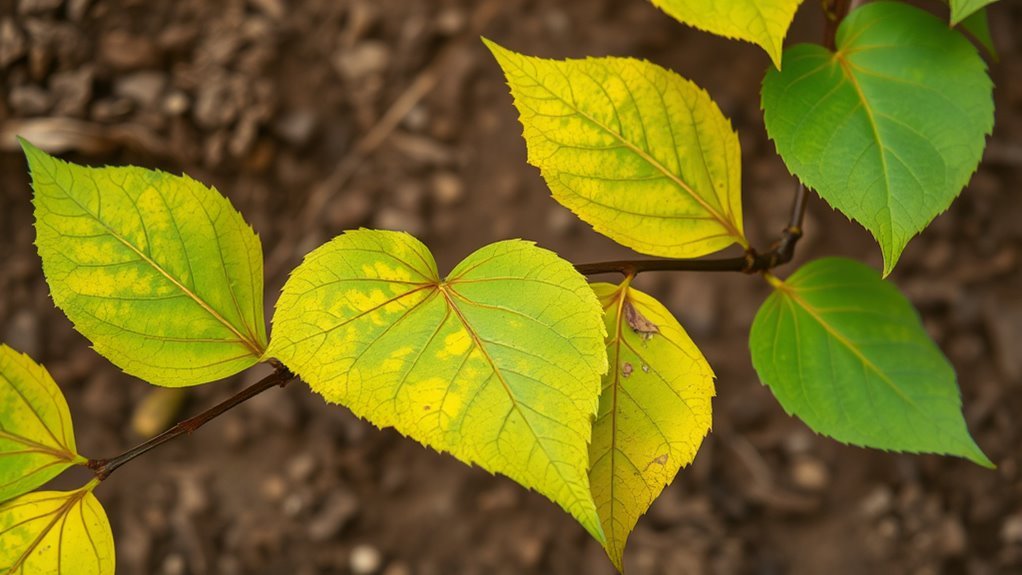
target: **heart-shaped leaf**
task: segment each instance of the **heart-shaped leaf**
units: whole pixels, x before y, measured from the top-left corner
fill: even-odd
[[[668,257],[694,257],[712,253],[736,243],[747,247],[742,225],[740,151],[738,139],[729,122],[705,92],[684,78],[649,62],[619,58],[554,61],[520,55],[487,41],[509,82],[524,130],[530,163],[538,167],[556,199],[609,238],[643,253]]]
[[[814,431],[854,445],[898,451],[949,454],[963,457],[985,466],[993,465],[969,435],[961,410],[961,402],[954,369],[926,333],[914,308],[893,285],[882,280],[872,268],[851,260],[832,257],[806,264],[784,282],[776,281],[776,290],[757,312],[749,339],[755,369],[787,412],[797,415]]]
[[[68,406],[59,388],[45,369],[30,358],[4,345],[0,345],[0,503],[37,488],[73,465],[86,463],[87,459],[77,454],[73,429]]]
[[[155,384],[174,387],[194,385],[230,376],[258,362],[266,343],[262,296],[262,254],[259,239],[225,197],[189,178],[133,167],[88,168],[61,161],[22,141],[33,177],[37,245],[54,301],[94,345],[95,349],[130,374]]]
[[[269,355],[278,358],[329,401],[343,405],[380,427],[392,427],[428,446],[512,479],[549,497],[573,515],[598,541],[604,539],[588,482],[588,446],[606,361],[602,309],[582,276],[554,254],[523,241],[505,241],[482,248],[465,259],[442,281],[429,250],[412,236],[397,232],[363,230],[348,232],[310,253],[289,279],[276,307]]]
[[[711,425],[711,399],[714,395],[713,372],[701,353],[678,322],[663,305],[653,298],[629,286],[627,282],[619,286],[599,282],[592,286],[604,307],[607,335],[607,352],[610,368],[605,376],[598,417],[594,425],[590,457],[590,479],[592,491],[607,539],[605,549],[619,571],[623,571],[622,556],[628,536],[637,522],[681,468],[691,463]]]
[[[668,14],[681,22],[711,33],[726,37],[747,41],[761,46],[769,55],[777,68],[781,68],[782,60],[783,41],[802,0],[652,0],[652,3]]]
[[[784,72],[769,71],[763,84],[762,99],[767,130],[789,169],[837,209],[866,227],[876,238],[885,256],[884,276],[893,269],[905,245],[956,198],[977,167],[993,123],[992,85],[984,62],[972,44],[933,15],[904,3],[874,2],[853,11],[838,29],[836,53],[817,45],[800,44],[787,50]]]
[[[113,575],[115,571],[115,557],[113,537],[105,512],[92,492],[95,481],[80,489],[70,492],[35,492],[0,504],[0,573],[7,575],[23,574],[54,575]]]

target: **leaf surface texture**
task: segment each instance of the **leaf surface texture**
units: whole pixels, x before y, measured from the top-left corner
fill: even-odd
[[[954,369],[924,329],[916,311],[895,286],[882,280],[874,270],[850,259],[830,258],[807,263],[779,286],[758,311],[750,335],[753,366],[787,412],[797,416],[816,432],[853,445],[903,452],[948,454],[963,457],[985,466],[993,466],[969,434],[961,409],[961,402]]]
[[[86,459],[77,454],[71,418],[67,404],[61,391],[48,372],[30,358],[4,345],[0,345],[0,503],[28,492],[42,485],[72,465],[85,463]]]
[[[790,170],[834,207],[867,228],[880,244],[884,257],[884,276],[890,273],[907,243],[951,204],[976,170],[993,123],[992,85],[982,58],[968,40],[931,14],[903,3],[875,2],[853,11],[838,28],[836,53],[817,45],[801,44],[788,49],[784,71],[769,70],[763,85],[762,100],[767,131]]]
[[[105,512],[91,491],[93,483],[79,490],[70,492],[35,492],[0,504],[0,575],[113,575],[115,571],[115,558],[113,537]]]
[[[659,301],[627,285],[597,283],[592,286],[605,310],[609,369],[603,380],[603,389],[590,452],[590,484],[607,539],[605,549],[619,571],[623,571],[622,557],[627,539],[637,522],[681,468],[691,463],[711,426],[711,399],[714,395],[713,373],[705,358],[678,322]]]
[[[278,358],[330,402],[341,404],[380,427],[392,427],[425,445],[509,477],[560,504],[601,542],[603,535],[589,489],[588,446],[606,361],[602,311],[591,289],[571,265],[550,252],[520,240],[500,242],[482,248],[465,259],[442,281],[430,251],[412,236],[397,232],[362,230],[345,233],[312,252],[292,274],[277,305],[269,354]]]
[[[230,376],[256,363],[265,349],[266,338],[262,299],[263,281],[261,242],[225,197],[190,178],[134,167],[89,168],[61,161],[23,141],[32,174],[38,248],[54,301],[74,323],[77,330],[91,340],[96,350],[131,375],[159,385],[176,387],[194,385]]]
[[[781,68],[784,38],[802,0],[652,0],[652,3],[674,18],[681,22],[708,32],[729,38],[747,41],[758,45],[766,51],[777,68]]]
[[[694,84],[672,72],[645,61],[615,58],[556,61],[525,56],[486,42],[506,74],[523,125],[529,162],[539,168],[556,199],[605,236],[643,253],[668,257],[695,257],[715,252],[733,244],[747,245],[742,226],[740,148],[736,133],[710,97]]]

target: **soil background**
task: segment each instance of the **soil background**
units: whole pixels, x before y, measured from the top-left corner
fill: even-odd
[[[443,271],[488,241],[529,238],[577,263],[630,255],[553,202],[537,170],[528,166],[515,111],[498,67],[478,39],[481,33],[513,49],[548,57],[614,55],[647,58],[694,80],[714,97],[742,137],[745,218],[752,243],[765,247],[783,228],[795,184],[765,136],[757,89],[769,62],[760,49],[683,27],[642,0],[308,0],[0,0],[0,339],[46,364],[69,398],[82,453],[110,457],[173,421],[212,404],[260,376],[261,371],[182,391],[158,390],[121,373],[93,351],[50,300],[34,247],[28,178],[14,133],[74,161],[92,164],[135,164],[189,174],[225,193],[260,234],[266,255],[267,318],[289,270],[310,250],[343,230],[361,226],[408,230],[430,245]],[[992,64],[998,120],[982,165],[962,197],[908,248],[892,279],[909,295],[958,371],[969,427],[999,469],[991,472],[957,459],[891,454],[848,447],[818,436],[785,414],[752,370],[746,344],[749,324],[767,291],[764,281],[735,274],[647,274],[638,285],[665,300],[707,355],[718,376],[714,429],[694,462],[664,493],[632,535],[625,563],[633,574],[976,574],[1022,573],[1022,200],[1022,3],[1005,0],[991,9],[1000,61]],[[326,404],[302,383],[266,393],[205,427],[121,469],[98,489],[116,535],[119,574],[212,575],[613,573],[599,546],[558,507],[502,478],[468,467]],[[880,265],[880,251],[866,233],[813,196],[796,262],[836,253]],[[820,38],[822,17],[818,2],[804,3],[788,42]],[[54,481],[57,489],[77,484],[74,475]]]

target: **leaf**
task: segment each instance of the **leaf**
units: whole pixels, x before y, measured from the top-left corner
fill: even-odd
[[[35,196],[37,244],[54,301],[93,344],[96,350],[128,373],[158,385],[174,387],[194,385],[230,376],[258,362],[266,343],[262,296],[262,255],[260,241],[225,197],[191,179],[133,167],[86,168],[58,160],[22,140],[32,173]]]
[[[341,404],[380,427],[392,427],[425,445],[508,477],[547,496],[572,514],[597,540],[604,540],[587,480],[589,439],[606,362],[601,308],[582,276],[554,254],[521,240],[498,242],[474,252],[441,281],[432,255],[419,241],[404,233],[361,230],[346,233],[312,252],[292,274],[277,305],[269,355],[278,358],[330,402]]]
[[[882,281],[874,270],[856,261],[830,257],[805,265],[784,282],[776,281],[776,290],[758,311],[750,336],[753,366],[787,412],[798,416],[814,431],[854,445],[897,451],[948,454],[963,457],[992,468],[992,464],[969,435],[963,415],[954,369],[926,333],[915,310],[892,284]]]
[[[903,3],[875,2],[853,11],[838,28],[836,54],[818,45],[798,45],[788,50],[784,72],[769,71],[763,84],[762,99],[767,130],[789,169],[833,206],[866,227],[880,243],[885,259],[884,275],[890,274],[907,242],[953,202],[976,169],[993,122],[992,85],[981,57],[965,38],[932,15]]]
[[[0,575],[113,575],[115,568],[114,543],[109,523],[101,505],[92,493],[95,481],[80,489],[69,492],[39,492],[27,494],[0,505]]]
[[[736,242],[744,247],[748,245],[742,230],[740,152],[737,135],[708,95],[694,84],[667,70],[648,62],[618,58],[554,61],[520,55],[484,40],[505,72],[523,125],[530,163],[539,167],[555,198],[603,234],[640,252],[667,257],[695,257],[718,251]]]
[[[711,426],[711,399],[714,395],[713,372],[701,353],[678,322],[663,305],[648,295],[628,286],[627,282],[619,286],[601,283],[591,285],[604,307],[607,332],[607,353],[611,366],[604,379],[598,416],[593,428],[593,438],[590,450],[590,479],[592,491],[607,539],[605,549],[618,570],[623,571],[622,556],[627,538],[637,522],[681,468],[692,462],[701,443]]]
[[[747,41],[761,46],[768,54],[777,68],[781,69],[783,41],[802,0],[652,0],[652,3],[674,18],[681,22],[708,32],[729,38]]]
[[[992,35],[989,24],[989,18],[987,9],[981,9],[963,20],[959,25],[966,32],[979,43],[994,61],[998,60],[998,53]]]
[[[950,0],[951,8],[951,25],[956,26],[981,9],[995,2],[997,0]]]
[[[85,458],[77,454],[71,418],[67,404],[59,388],[46,370],[26,355],[19,353],[5,345],[0,345],[0,502],[16,497],[39,487],[71,466],[88,462]]]

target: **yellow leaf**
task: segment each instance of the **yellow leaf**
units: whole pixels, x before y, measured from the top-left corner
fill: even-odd
[[[33,179],[37,245],[54,302],[94,344],[95,349],[130,374],[154,384],[171,387],[194,385],[230,376],[258,362],[265,348],[266,338],[262,298],[263,279],[261,246],[258,237],[223,195],[189,178],[135,167],[91,168],[64,162],[22,141]]]
[[[604,538],[589,488],[588,445],[598,402],[600,378],[606,369],[602,312],[591,289],[570,263],[528,242],[513,240],[489,245],[468,256],[442,281],[430,251],[412,236],[397,232],[362,230],[346,233],[311,253],[292,274],[277,305],[269,351],[330,402],[340,403],[380,427],[391,427],[426,445],[510,478],[563,506],[600,542]]]
[[[37,492],[24,495],[0,505],[0,575],[113,575],[115,568],[114,542],[105,511],[91,492],[97,483],[93,482],[78,490],[69,492]]]
[[[740,146],[730,123],[702,89],[674,73],[646,61],[618,58],[554,61],[521,55],[486,41],[507,76],[524,131],[530,163],[538,167],[556,199],[604,235],[645,254],[680,258],[707,255],[736,243],[747,248],[742,226]]]
[[[0,345],[0,503],[39,487],[72,465],[85,463],[86,459],[77,454],[71,418],[67,404],[59,388],[47,371],[27,356],[16,351],[5,345]]]
[[[663,305],[648,295],[632,288],[626,282],[619,286],[597,282],[593,287],[605,310],[609,370],[605,377],[590,452],[590,484],[606,537],[605,550],[618,569],[622,570],[622,557],[627,538],[637,522],[681,468],[692,462],[711,425],[711,399],[714,395],[714,375],[706,360],[679,323]]]
[[[802,0],[652,0],[653,4],[681,22],[711,33],[726,37],[747,41],[761,46],[768,54],[777,68],[781,69],[783,41]]]

